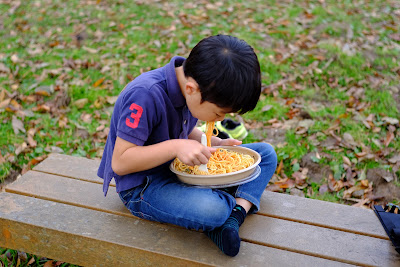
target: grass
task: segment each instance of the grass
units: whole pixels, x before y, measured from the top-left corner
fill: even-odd
[[[270,127],[267,121],[275,119],[284,124],[299,117],[296,108],[309,114],[313,123],[304,134],[298,135],[295,128],[287,129],[284,145],[276,147],[279,161],[283,161],[285,172],[289,176],[299,167],[291,165],[294,159],[300,162],[305,154],[316,151],[330,155],[331,161],[323,157],[318,164],[329,166],[338,178],[343,171],[343,155],[354,162],[353,171],[375,168],[394,168],[387,160],[400,150],[400,125],[394,125],[394,138],[387,147],[377,145],[376,139],[382,144],[393,127],[384,122],[383,117],[400,118],[399,97],[393,88],[398,88],[400,43],[391,36],[398,33],[399,19],[392,1],[267,1],[256,0],[252,1],[232,0],[224,2],[140,1],[134,4],[128,1],[47,1],[25,1],[15,10],[13,1],[0,1],[0,103],[10,97],[15,101],[10,106],[0,108],[0,183],[12,172],[25,170],[31,160],[55,150],[68,154],[92,158],[101,158],[113,105],[112,97],[117,96],[127,82],[144,72],[164,65],[175,55],[187,56],[191,48],[205,36],[221,33],[234,35],[245,40],[253,46],[259,58],[264,86],[268,86],[255,110],[243,116],[247,123],[264,122],[264,127]],[[339,122],[334,134],[343,138],[343,133],[350,133],[357,145],[355,149],[343,148],[339,151],[333,151],[315,143],[313,138],[321,143],[330,138],[329,129]],[[320,196],[317,185],[310,184],[313,193],[308,197],[341,203],[340,194],[327,192]],[[361,160],[355,155],[367,149],[372,154],[379,155],[379,161],[367,159]],[[22,122],[25,132],[14,133],[13,117]],[[266,134],[257,135],[250,133],[244,142],[262,141]],[[372,121],[374,127],[367,128],[362,120],[371,115],[375,116]],[[55,90],[44,96],[37,93],[39,87]],[[29,131],[37,145],[28,142]],[[3,91],[8,93],[2,98]]]
[[[47,263],[46,267],[47,266],[70,267],[75,267],[79,266],[63,262],[58,261],[54,261],[46,258],[22,252],[18,252],[14,250],[9,249],[0,247],[0,260],[1,266],[11,267],[14,266],[19,266],[23,267],[28,266],[43,266]],[[55,264],[49,265],[49,261]]]

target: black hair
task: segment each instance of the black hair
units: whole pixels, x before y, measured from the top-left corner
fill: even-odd
[[[207,101],[212,103],[222,108],[228,108],[232,112],[243,114],[254,109],[260,96],[261,90],[261,80],[260,65],[257,56],[252,47],[244,41],[232,36],[226,35],[214,35],[206,38],[202,40],[193,48],[188,57],[183,64],[183,69],[186,77],[192,77],[198,84],[201,92],[202,102]]]

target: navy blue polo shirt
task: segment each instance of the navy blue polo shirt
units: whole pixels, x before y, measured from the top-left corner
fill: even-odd
[[[181,57],[173,57],[170,62],[165,66],[142,74],[128,84],[119,96],[116,102],[112,116],[110,126],[110,131],[108,136],[100,165],[98,171],[98,176],[104,179],[103,190],[104,194],[107,194],[110,181],[114,178],[116,183],[116,188],[117,192],[127,190],[141,184],[147,175],[162,170],[169,171],[167,167],[170,162],[164,164],[155,168],[126,175],[120,176],[114,173],[111,166],[112,156],[117,136],[127,141],[140,146],[146,146],[172,139],[187,139],[189,135],[197,123],[197,119],[192,116],[186,105],[185,99],[181,92],[177,79],[175,71],[175,67],[181,66],[185,59]]]

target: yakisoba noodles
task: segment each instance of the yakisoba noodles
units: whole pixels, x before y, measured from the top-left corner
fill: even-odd
[[[190,166],[183,163],[177,158],[174,161],[173,165],[175,170],[192,174],[211,175],[229,173],[241,170],[249,167],[254,164],[254,159],[249,155],[227,150],[222,148],[218,148],[216,152],[212,154],[207,165],[208,172],[203,172],[199,170],[199,166]],[[211,138],[213,133],[214,127],[214,122],[207,122],[206,128],[207,144],[209,146],[211,146]]]

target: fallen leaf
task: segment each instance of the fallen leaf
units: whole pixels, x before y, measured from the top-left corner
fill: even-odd
[[[105,129],[105,126],[106,125],[102,124],[96,128],[96,132],[97,132],[101,131]]]
[[[369,182],[366,178],[365,180],[361,180],[360,184],[362,185],[360,186],[367,187],[368,187],[369,183]]]
[[[276,171],[276,175],[277,173],[279,175],[283,167],[283,160],[281,160]]]
[[[99,79],[93,84],[94,87],[98,87],[99,86],[104,82],[105,78],[104,77]]]
[[[86,98],[82,98],[84,99],[79,99],[74,102],[73,105],[77,107],[79,109],[83,108],[88,102],[88,99]]]
[[[28,130],[28,134],[27,141],[30,147],[35,147],[37,146],[37,142],[33,139],[35,138],[33,138],[36,131],[34,128],[32,128]]]
[[[367,188],[361,184],[359,184],[357,185],[352,187],[344,191],[343,192],[343,197],[344,199],[348,199],[352,197],[352,193],[356,191],[363,190]]]
[[[367,203],[371,200],[368,198],[366,198],[360,201],[355,204],[351,205],[354,207],[361,207],[368,208],[363,205]]]
[[[118,98],[118,96],[106,96],[106,99],[107,103],[112,105],[115,104]]]
[[[0,62],[0,74],[1,72],[6,73],[10,73],[10,69],[3,63]]]
[[[32,257],[27,264],[28,266],[35,262],[35,258],[33,257]]]
[[[274,183],[277,185],[281,188],[284,189],[293,188],[295,186],[295,182],[294,180],[287,178],[285,178],[281,180]]]
[[[392,181],[393,181],[393,176],[389,175],[384,175],[381,177],[385,180],[387,181],[385,182],[389,182],[388,183]]]
[[[384,139],[384,144],[387,148],[391,142],[394,138],[394,133],[392,132],[387,132],[387,135],[385,141]]]
[[[48,112],[52,109],[48,106],[49,105],[43,104],[32,108],[32,110],[37,112],[44,113]]]
[[[54,92],[54,86],[52,85],[48,86],[40,86],[36,88],[35,89],[35,93],[38,95],[47,96],[51,96]]]
[[[90,48],[88,47],[84,46],[81,48],[88,52],[94,54],[98,53],[100,51],[97,49]]]
[[[25,130],[23,122],[16,117],[17,116],[12,116],[12,125],[14,132],[15,136],[16,135],[20,132],[26,133],[26,130]]]
[[[10,97],[9,99],[7,99],[5,100],[0,102],[0,109],[6,108],[10,103],[11,101]]]
[[[384,116],[381,120],[390,124],[394,125],[399,124],[399,120],[395,118],[385,117]]]
[[[394,34],[390,34],[389,36],[392,40],[399,41],[400,43],[400,34],[398,33],[392,33]]]
[[[398,154],[394,156],[387,160],[389,161],[389,162],[394,164],[398,162],[400,162],[400,154]]]
[[[269,111],[273,106],[271,105],[265,105],[262,109],[263,112]]]
[[[55,146],[50,146],[52,147],[46,147],[45,150],[46,152],[53,153],[57,153],[61,154],[64,153],[64,150],[60,148]]]
[[[24,142],[21,144],[16,146],[16,148],[15,152],[16,156],[17,156],[25,150],[28,146],[26,142]]]
[[[323,194],[327,192],[328,192],[328,185],[326,184],[324,184],[320,186],[319,190],[319,194]]]
[[[53,264],[53,260],[50,260],[46,262],[43,266],[44,267],[55,267],[54,262]]]
[[[344,139],[346,143],[350,144],[352,146],[357,146],[357,144],[354,140],[353,136],[349,133],[347,133],[347,132],[343,134],[343,139]]]
[[[96,109],[101,109],[103,106],[105,102],[105,98],[101,96],[99,96],[94,102],[93,104]]]
[[[268,185],[266,188],[267,191],[276,192],[281,192],[283,191],[281,187],[279,185],[273,184],[272,185]]]
[[[12,59],[10,60],[14,63],[18,63],[19,59],[17,55],[15,54],[13,54],[10,59]]]
[[[342,157],[344,164],[348,165],[349,166],[353,165],[352,164],[349,158],[345,156],[342,156]]]

